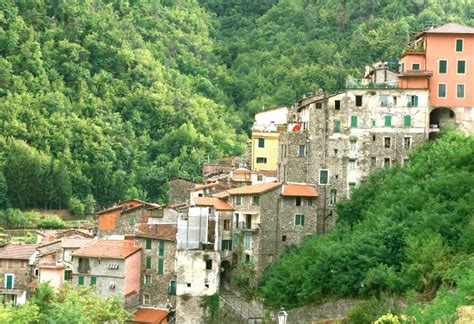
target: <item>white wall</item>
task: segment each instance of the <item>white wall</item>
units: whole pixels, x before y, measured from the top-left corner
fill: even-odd
[[[287,122],[288,108],[286,107],[280,107],[282,108],[271,109],[271,110],[259,112],[255,114],[255,124],[258,125],[270,125],[272,122],[277,125],[280,124],[286,124]]]
[[[212,251],[192,250],[177,250],[177,296],[188,294],[191,296],[195,296],[212,295],[217,293],[219,285],[220,267],[220,253]],[[206,270],[206,258],[212,260],[212,270]],[[191,284],[190,288],[187,284]]]

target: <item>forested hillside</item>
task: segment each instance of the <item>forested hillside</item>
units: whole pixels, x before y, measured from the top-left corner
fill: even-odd
[[[320,302],[333,298],[377,296],[378,301],[383,294],[405,296],[411,292],[416,301],[431,300],[442,285],[445,301],[439,303],[438,315],[451,316],[455,313],[456,305],[470,304],[474,295],[473,279],[474,271],[474,138],[451,131],[435,142],[427,142],[412,154],[407,165],[384,169],[371,175],[368,181],[353,191],[351,200],[340,202],[337,206],[338,224],[331,232],[323,236],[315,235],[308,238],[299,249],[291,249],[264,273],[259,293],[269,305],[291,307]],[[458,283],[462,283],[462,295],[449,299]],[[410,312],[422,318],[428,314],[413,306]],[[360,312],[368,314],[373,306],[366,305]],[[422,322],[432,323],[442,317],[433,317]],[[450,317],[444,317],[446,323],[451,322]],[[429,311],[436,314],[436,309]]]
[[[420,30],[430,23],[438,24],[449,20],[474,25],[471,0],[440,1],[396,0],[361,1],[245,0],[146,0],[26,1],[5,0],[0,3],[0,160],[3,173],[0,177],[0,206],[58,208],[68,207],[73,196],[76,201],[96,200],[100,207],[118,200],[134,197],[162,202],[166,200],[166,180],[177,175],[199,179],[202,162],[226,155],[243,154],[253,112],[277,104],[290,104],[305,93],[321,88],[331,92],[343,87],[347,74],[359,75],[364,65],[375,61],[397,58],[412,31]]]

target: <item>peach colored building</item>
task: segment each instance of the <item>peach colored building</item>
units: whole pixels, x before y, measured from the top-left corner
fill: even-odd
[[[430,112],[429,125],[431,138],[439,129],[451,124],[456,124],[462,130],[468,132],[474,131],[473,121],[474,117],[474,28],[453,23],[449,23],[420,33],[405,51],[401,59],[401,69],[399,77],[399,87],[413,89],[417,88],[424,89],[428,88],[430,95]]]

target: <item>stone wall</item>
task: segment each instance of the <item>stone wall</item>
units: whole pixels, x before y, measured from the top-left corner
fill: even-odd
[[[168,204],[174,204],[182,202],[186,202],[187,199],[189,199],[189,194],[188,189],[194,188],[196,184],[195,182],[181,178],[175,178],[168,181],[169,190],[168,197]]]
[[[187,323],[191,324],[204,323],[205,313],[204,309],[200,306],[202,302],[202,298],[197,296],[191,296],[188,295],[184,296],[176,296],[176,323]]]
[[[343,299],[332,302],[329,302],[324,304],[318,305],[311,305],[295,309],[289,310],[288,315],[287,323],[292,324],[315,323],[319,321],[340,319],[346,317],[349,310],[355,306],[359,302],[358,300]]]

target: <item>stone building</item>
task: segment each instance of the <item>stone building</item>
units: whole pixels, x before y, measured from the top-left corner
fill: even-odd
[[[333,208],[336,202],[349,196],[350,190],[366,178],[370,171],[383,167],[388,167],[397,163],[403,164],[409,157],[410,151],[429,136],[427,132],[429,119],[428,108],[428,91],[424,89],[374,88],[350,89],[331,96],[321,96],[301,101],[297,111],[300,116],[299,122],[308,124],[307,130],[287,133],[281,136],[278,179],[281,183],[302,182],[314,184],[319,194],[318,206],[319,224],[319,231],[323,232],[334,225],[335,218]]]
[[[145,306],[151,306],[165,309],[170,305],[175,305],[176,285],[176,273],[175,269],[176,257],[176,238],[177,228],[176,224],[139,224],[135,232],[135,245],[141,248],[141,274],[142,278],[140,291],[141,299],[140,303]]]
[[[124,306],[128,309],[138,306],[139,302],[141,273],[140,274],[141,256],[141,248],[135,246],[133,240],[110,240],[100,239],[72,253],[73,257],[73,274],[72,281],[74,285],[83,285],[94,286],[100,296],[105,298],[114,295],[120,296],[124,301]]]
[[[174,204],[184,202],[189,198],[188,189],[194,188],[197,183],[191,180],[180,177],[176,177],[168,180],[168,204]]]
[[[0,249],[0,297],[5,301],[10,301],[17,305],[24,304],[29,296],[32,283],[36,276],[35,269],[35,263],[38,252],[36,250],[37,245],[29,244],[8,244]]]

